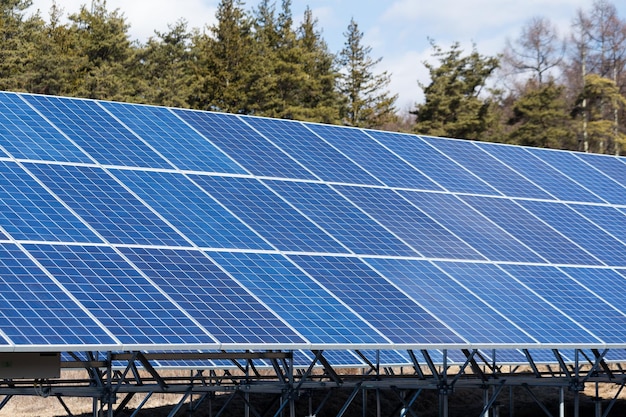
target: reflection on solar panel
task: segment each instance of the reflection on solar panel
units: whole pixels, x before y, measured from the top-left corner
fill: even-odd
[[[361,364],[374,361],[403,364],[416,360],[466,362],[462,349],[480,348],[484,361],[499,355],[512,363],[525,361],[522,349],[537,351],[536,360],[556,361],[553,352],[545,348],[626,348],[626,312],[621,295],[626,291],[626,165],[622,158],[452,140],[336,126],[148,106],[0,92],[0,351],[34,350],[34,346],[54,346],[63,351],[127,351],[133,347],[153,351],[296,350],[296,362],[311,363],[311,349],[323,349],[338,364]],[[184,366],[185,362],[163,360],[162,364]]]

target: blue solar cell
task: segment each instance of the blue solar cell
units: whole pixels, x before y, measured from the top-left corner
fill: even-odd
[[[621,269],[589,268],[582,268],[564,267],[560,269],[574,279],[580,284],[607,302],[615,309],[619,310],[622,314],[626,314],[626,308],[624,305],[624,294],[626,294],[626,275],[625,271]],[[581,311],[588,314],[593,313],[593,310],[585,308]]]
[[[89,157],[67,138],[56,129],[16,94],[0,92],[0,145],[15,158],[67,162],[92,162]]]
[[[575,155],[586,163],[592,166],[626,188],[626,163],[624,162],[625,158],[616,156],[595,154],[591,153],[583,153]]]
[[[425,137],[423,139],[442,153],[452,159],[505,195],[512,197],[519,197],[549,199],[554,199],[553,197],[541,189],[524,177],[479,148],[472,142],[454,139],[431,138]]]
[[[150,345],[165,344],[169,345],[188,344],[215,344],[214,340],[175,305],[158,289],[111,248],[96,246],[82,246],[42,245],[25,245],[26,249],[85,307],[123,344]]]
[[[568,206],[587,218],[589,220],[600,227],[607,232],[624,243],[626,242],[626,211],[610,206],[593,205],[573,204],[569,204]]]
[[[184,170],[192,170],[225,173],[238,173],[243,174],[247,172],[183,121],[166,108],[160,107],[125,104],[109,102],[102,102],[101,105],[121,121],[177,167]]]
[[[600,265],[599,261],[588,253],[516,203],[510,199],[470,196],[460,196],[463,200],[469,204],[545,259],[552,263],[573,264]]]
[[[327,125],[315,124],[308,124],[307,127],[319,135],[326,141],[357,163],[385,184],[392,187],[432,190],[441,190],[443,189],[417,170],[400,159],[374,140],[363,131],[358,129]]]
[[[511,274],[580,325],[607,343],[623,343],[626,337],[626,315],[593,294],[554,267],[526,265],[502,265],[502,268]],[[626,284],[621,287],[626,290]]]
[[[233,115],[174,109],[175,113],[237,162],[253,174],[264,176],[287,178],[316,179],[315,176],[273,144],[269,142],[237,116]]]
[[[250,117],[245,117],[244,121],[298,161],[310,171],[315,174],[321,179],[327,181],[360,184],[383,185],[375,178],[312,132],[299,122]]]
[[[361,261],[350,257],[336,257],[306,256],[289,256],[294,262],[393,342],[398,344],[407,343],[432,344],[464,343],[463,339],[456,335],[420,306],[415,301],[404,294]]]
[[[550,150],[535,148],[527,148],[529,152],[551,165],[607,202],[626,205],[626,188],[620,186],[609,177],[591,166],[582,162],[582,160],[573,153],[569,152]]]
[[[269,254],[216,252],[209,254],[218,264],[266,305],[280,316],[291,326],[312,343],[338,344],[389,343],[386,340],[353,312],[281,255]]]
[[[25,99],[51,122],[97,161],[103,164],[129,166],[160,168],[172,168],[169,164],[144,142],[135,136],[94,101],[43,96],[36,96],[24,95]]]
[[[405,191],[399,193],[432,218],[445,226],[449,230],[484,255],[488,259],[498,261],[542,262],[541,258],[527,247],[474,209],[453,195],[437,193]]]
[[[277,192],[293,205],[316,223],[326,230],[332,231],[332,235],[349,249],[358,254],[408,256],[414,256],[418,254],[395,236],[325,184],[288,181],[268,181],[264,183]]]
[[[18,345],[114,345],[118,343],[76,303],[22,251],[15,244],[1,244],[0,249],[0,331]],[[4,344],[0,337],[0,343]]]
[[[184,175],[173,173],[147,172],[128,170],[110,170],[114,175],[119,178],[141,198],[195,244],[201,247],[222,248],[265,249],[272,249],[267,243]]]
[[[495,265],[489,264],[450,262],[435,262],[438,266],[448,273],[470,291],[474,292],[483,300],[491,305],[542,343],[576,343],[599,343],[598,339],[530,290]]]
[[[400,366],[407,366],[413,364],[407,352],[395,350],[359,350],[371,364],[376,365],[387,365],[391,366],[395,365]]]
[[[190,314],[221,343],[256,343],[277,344],[304,343],[303,339],[220,269],[200,251],[147,248],[119,248],[123,254],[186,311]]]
[[[369,134],[398,156],[445,189],[452,192],[493,195],[502,195],[498,191],[428,144],[419,137],[402,134],[394,134],[372,131],[368,131]]]
[[[474,144],[530,179],[536,184],[558,199],[566,201],[597,202],[603,202],[603,200],[550,165],[526,150],[525,148],[516,146],[481,142],[474,142]]]
[[[531,343],[538,343],[522,330],[523,326],[518,326],[508,320],[492,307],[486,304],[473,294],[453,280],[447,275],[428,261],[385,258],[367,258],[366,262],[404,292],[415,299],[422,306],[437,317],[458,334],[471,343],[494,343],[498,344],[515,343]]]
[[[622,266],[626,265],[626,246],[604,231],[587,220],[578,213],[562,203],[543,202],[531,201],[520,201],[519,204],[523,206],[552,227],[594,256],[608,265],[617,266]]]
[[[195,175],[190,177],[264,238],[280,250],[346,253],[347,249],[279,197],[258,180],[249,178],[202,176]]]
[[[0,161],[0,226],[15,239],[23,240],[103,243],[103,241],[41,185],[17,164]]]
[[[27,168],[110,243],[169,245],[189,245],[184,239],[105,171],[95,167],[34,164],[26,164]]]
[[[334,186],[339,192],[376,220],[410,245],[423,256],[436,258],[479,259],[485,259],[482,255],[433,220],[393,191],[388,189],[340,186]]]

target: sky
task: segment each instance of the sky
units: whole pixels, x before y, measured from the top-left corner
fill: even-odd
[[[427,60],[433,62],[429,38],[446,50],[453,42],[459,42],[463,51],[470,52],[474,44],[479,54],[492,56],[502,51],[507,39],[514,40],[518,38],[523,27],[531,18],[539,16],[547,18],[557,27],[561,35],[569,33],[572,22],[578,10],[590,11],[594,0],[460,0],[292,0],[292,10],[295,22],[300,21],[307,6],[312,10],[331,52],[337,53],[344,47],[345,33],[352,18],[364,34],[363,44],[372,47],[370,56],[374,59],[382,58],[375,72],[387,71],[391,77],[390,92],[398,95],[397,107],[401,112],[409,110],[424,99],[418,81],[427,85],[429,81],[428,71],[422,63]],[[155,30],[162,32],[167,31],[169,25],[180,19],[186,19],[189,28],[202,28],[215,24],[215,12],[220,0],[106,0],[108,10],[120,9],[130,25],[130,34],[132,39],[143,41],[154,35]],[[82,4],[90,4],[91,0],[56,0],[57,4],[64,9],[66,15],[77,12]],[[31,11],[40,10],[43,17],[47,17],[53,0],[33,0]],[[626,19],[626,0],[608,0],[617,7],[620,18]],[[244,7],[249,11],[258,5],[258,0],[247,0]],[[279,7],[282,0],[276,0]]]

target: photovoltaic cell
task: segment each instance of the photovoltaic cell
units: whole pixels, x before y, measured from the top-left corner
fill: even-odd
[[[456,335],[430,314],[361,261],[350,257],[297,256],[291,255],[289,258],[366,320],[393,342],[398,344],[409,343],[435,344],[440,343],[463,343],[462,339]]]
[[[626,213],[623,209],[619,209],[611,206],[597,205],[569,204],[568,206],[576,211],[622,242],[622,243],[626,242]]]
[[[583,153],[575,155],[586,163],[592,166],[623,186],[626,187],[626,164],[622,162],[621,158],[611,155],[605,155],[589,153]]]
[[[54,241],[61,242],[85,242],[102,243],[103,241],[41,185],[17,164],[13,163],[0,161],[0,226],[16,240]],[[5,236],[0,233],[0,237]]]
[[[567,201],[574,201],[598,203],[605,202],[603,200],[561,172],[531,153],[525,148],[516,146],[479,142],[474,142],[474,144],[514,169],[521,173],[543,189],[560,200]]]
[[[201,251],[146,248],[120,248],[123,254],[181,306],[184,310],[188,312],[221,343],[268,343],[283,344],[304,343],[303,339],[212,262]]]
[[[114,175],[120,179],[141,198],[195,244],[201,247],[224,248],[264,249],[272,249],[267,243],[184,175],[172,173],[149,172],[129,170],[110,170]]]
[[[600,341],[586,330],[525,287],[495,265],[491,264],[475,264],[455,262],[435,262],[438,266],[455,278],[459,283],[488,303],[521,327],[527,332],[542,343],[597,343]]]
[[[492,195],[502,195],[498,191],[450,159],[418,137],[404,134],[391,134],[382,132],[370,131],[369,134],[381,143],[445,189],[452,192]]]
[[[146,106],[106,102],[101,102],[102,106],[120,120],[171,162],[180,169],[224,173],[237,173],[244,174],[246,171],[189,126],[168,109],[162,107]]]
[[[308,124],[307,127],[319,135],[326,141],[342,152],[385,184],[392,187],[399,187],[415,189],[437,190],[443,189],[421,173],[397,157],[375,141],[363,131],[359,129],[317,124]]]
[[[505,231],[468,205],[453,195],[438,193],[404,191],[399,193],[420,209],[470,245],[488,259],[496,261],[543,262],[541,258]]]
[[[0,145],[15,158],[65,162],[92,162],[89,157],[41,116],[37,113],[15,93],[8,93],[0,92]],[[3,151],[0,155],[4,156]]]
[[[423,139],[442,153],[451,158],[503,194],[512,197],[518,197],[548,199],[555,199],[553,197],[519,174],[473,144],[473,142],[454,139],[431,138],[425,137]]]
[[[308,340],[313,343],[332,344],[389,343],[358,316],[281,255],[231,252],[213,252],[210,256],[224,269]]]
[[[569,152],[549,150],[536,148],[528,148],[528,152],[533,154],[560,171],[609,203],[616,204],[626,205],[626,188],[620,186],[609,177],[591,166],[580,162],[583,161],[573,153]]]
[[[195,175],[190,177],[247,224],[254,230],[280,250],[345,253],[348,251],[344,247],[274,193],[258,180],[249,178],[203,176]]]
[[[395,236],[325,184],[288,181],[267,180],[263,182],[282,196],[293,205],[325,230],[331,230],[334,237],[352,251],[358,254],[401,256],[416,256],[417,253]]]
[[[517,326],[452,279],[438,268],[428,261],[387,258],[366,258],[366,262],[404,292],[415,299],[423,307],[438,318],[450,328],[470,343],[495,343],[499,344],[516,343],[534,344],[538,342],[521,330],[523,326]]]
[[[510,199],[469,196],[461,196],[462,199],[534,251],[548,261],[554,263],[577,265],[581,264],[592,265],[600,265],[600,261],[540,220],[515,202]]]
[[[466,243],[461,240],[393,191],[388,189],[340,186],[334,186],[339,192],[410,245],[423,256],[437,258],[484,259],[484,257]]]
[[[606,343],[622,343],[626,336],[626,315],[620,312],[590,292],[554,267],[527,265],[502,265],[504,269],[541,296],[569,317],[600,338]]]
[[[316,177],[277,147],[266,140],[242,120],[234,115],[212,113],[174,109],[174,112],[251,173],[256,175],[286,178],[315,179]]]
[[[34,96],[26,95],[22,96],[49,120],[97,161],[102,164],[128,166],[160,168],[171,168],[171,165],[116,120],[94,101],[62,98],[47,96]]]
[[[114,345],[118,343],[106,333],[100,325],[96,322],[39,268],[29,257],[14,244],[0,244],[0,328],[10,338],[12,343],[19,345]],[[0,345],[6,343],[0,337]]]
[[[123,343],[141,345],[215,344],[216,343],[176,306],[110,247],[94,246],[81,246],[41,245],[25,245],[26,249],[84,306],[109,330]]]
[[[578,213],[564,204],[560,203],[529,201],[520,201],[519,204],[523,206],[552,227],[594,256],[608,265],[615,266],[622,266],[626,265],[626,246],[584,218]]]
[[[584,268],[562,267],[560,269],[590,291],[610,304],[615,309],[619,310],[622,314],[626,314],[626,308],[623,301],[626,290],[626,278],[625,271],[621,269],[591,268]],[[594,310],[589,310],[586,308],[581,311],[588,313]]]
[[[246,117],[245,121],[264,136],[298,161],[321,179],[327,181],[359,184],[382,185],[377,179],[373,177],[352,161],[325,142],[299,122],[280,120],[273,120],[264,118]]]
[[[186,245],[186,241],[147,207],[115,180],[116,179],[100,168],[79,166],[33,164],[26,164],[27,168],[110,243],[134,244],[169,245]]]

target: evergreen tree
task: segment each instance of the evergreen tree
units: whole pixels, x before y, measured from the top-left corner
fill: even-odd
[[[257,76],[253,68],[255,61],[250,19],[242,7],[242,2],[238,0],[222,0],[219,5],[216,16],[218,22],[210,28],[209,34],[197,32],[193,38],[192,54],[195,60],[193,70],[196,83],[190,102],[194,108],[209,110],[215,110],[234,113],[251,113],[249,89]]]
[[[519,145],[561,149],[576,149],[576,136],[573,128],[565,95],[565,87],[557,84],[553,81],[542,83],[537,80],[532,80],[527,83],[525,92],[515,102],[513,106],[513,115],[508,122],[512,129],[508,136],[508,142]]]
[[[346,41],[339,55],[340,75],[338,82],[339,91],[345,103],[342,110],[342,116],[344,123],[349,125],[370,128],[379,128],[388,123],[395,121],[395,103],[398,95],[391,95],[387,88],[390,82],[390,76],[386,71],[379,74],[374,74],[374,68],[383,58],[372,59],[370,55],[372,48],[362,44],[363,34],[359,29],[357,23],[352,19],[345,34]]]
[[[434,49],[433,55],[440,61],[438,66],[425,62],[424,64],[430,72],[431,83],[427,86],[419,83],[424,92],[425,102],[418,105],[413,113],[417,116],[416,123],[414,130],[422,134],[479,140],[485,140],[485,134],[496,121],[491,108],[492,104],[490,100],[482,97],[481,93],[486,84],[488,78],[498,66],[498,59],[494,57],[486,57],[481,55],[474,49],[471,54],[462,57],[462,52],[458,43],[453,44],[449,51],[444,51],[438,46],[431,42]]]
[[[151,37],[145,46],[137,54],[137,62],[135,78],[142,81],[141,88],[142,101],[152,104],[177,107],[189,107],[189,98],[191,94],[191,80],[190,69],[191,59],[190,44],[191,34],[187,29],[187,22],[182,19],[172,25],[168,25],[169,31],[163,33],[155,31],[156,37]]]

